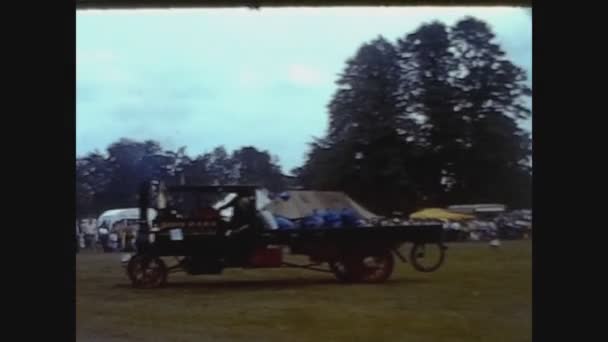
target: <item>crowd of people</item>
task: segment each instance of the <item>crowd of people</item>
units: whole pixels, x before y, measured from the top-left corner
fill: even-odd
[[[324,209],[326,210],[316,210],[310,215],[301,219],[293,220],[271,214],[265,210],[273,223],[273,229],[299,229],[334,228],[360,226],[398,226],[431,224],[444,226],[446,241],[488,241],[531,238],[532,233],[532,214],[530,210],[511,211],[492,216],[479,217],[463,220],[437,219],[415,219],[398,216],[390,218],[383,218],[376,221],[365,221],[352,210],[348,209],[338,210]],[[104,221],[99,224],[94,218],[76,221],[77,251],[81,249],[100,249],[106,252],[113,252],[117,251],[130,252],[134,250],[134,245],[137,228],[137,221],[125,219],[113,222]],[[238,209],[236,198],[218,209],[222,210],[229,206]],[[235,214],[240,211],[235,210]]]
[[[103,221],[98,225],[96,219],[84,219],[76,221],[76,248],[78,252],[83,249],[100,250],[107,252],[112,252],[123,251],[128,252],[134,250],[135,234],[137,227],[135,223],[130,220],[122,220],[111,223]]]
[[[501,216],[493,218],[479,219],[478,218],[465,221],[433,220],[420,221],[412,220],[406,222],[412,224],[423,223],[442,224],[446,233],[446,239],[449,241],[489,241],[497,239],[505,240],[516,239],[523,239],[530,238],[532,233],[532,227],[530,221],[519,220],[515,222],[505,219]]]
[[[385,218],[380,220],[378,224],[384,226],[431,225],[440,225],[444,227],[446,241],[490,241],[499,239],[503,240],[516,239],[523,239],[530,238],[532,234],[532,215],[530,210],[522,210],[520,211],[514,211],[488,216],[477,216],[467,219],[431,219],[433,218],[419,219],[405,218],[396,214],[393,218]]]

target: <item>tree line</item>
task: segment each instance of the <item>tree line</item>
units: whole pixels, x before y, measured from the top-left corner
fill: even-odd
[[[192,158],[187,155],[185,146],[174,151],[163,149],[158,142],[150,140],[141,142],[128,139],[121,139],[107,147],[106,153],[94,152],[76,160],[76,209],[78,217],[95,216],[108,209],[131,207],[137,206],[137,190],[142,181],[151,179],[160,180],[168,184],[199,184],[214,185],[245,184],[262,185],[273,191],[279,191],[285,188],[285,183],[278,160],[267,151],[262,151],[250,146],[240,148],[229,154],[224,147],[220,146],[209,152],[201,154]]]
[[[418,207],[439,206],[456,203],[499,202],[514,207],[529,207],[531,203],[531,135],[519,127],[517,122],[531,117],[531,111],[525,102],[531,95],[526,72],[511,61],[496,41],[495,36],[487,23],[467,16],[450,27],[440,22],[426,23],[392,43],[381,36],[362,45],[348,62],[336,83],[337,89],[328,105],[330,123],[326,135],[312,141],[305,165],[294,171],[305,186],[320,189],[342,189],[380,213],[392,210],[410,211]]]
[[[336,84],[337,88],[327,107],[329,124],[326,134],[311,141],[305,163],[292,171],[299,185],[311,189],[344,191],[367,207],[381,214],[397,210],[408,212],[421,207],[440,206],[457,203],[500,202],[515,208],[531,207],[531,135],[518,126],[518,121],[530,118],[532,112],[525,102],[531,95],[525,71],[513,63],[495,40],[495,35],[485,22],[468,16],[450,27],[440,22],[427,23],[393,43],[381,36],[362,45],[348,61]],[[176,151],[164,150],[158,142],[123,139],[108,146],[106,153],[94,152],[76,160],[77,215],[96,215],[106,209],[136,206],[136,187],[142,180],[153,178],[176,184],[259,184],[278,192],[287,186],[277,157],[249,145],[229,154],[222,146],[191,159],[184,146]]]

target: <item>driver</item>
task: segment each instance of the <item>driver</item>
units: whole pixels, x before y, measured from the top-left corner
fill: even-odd
[[[231,208],[233,209],[233,214],[231,220],[231,224],[233,228],[238,230],[243,229],[247,226],[250,221],[251,217],[252,205],[252,200],[245,191],[239,191],[233,199],[229,202],[216,209],[220,212],[226,209]]]

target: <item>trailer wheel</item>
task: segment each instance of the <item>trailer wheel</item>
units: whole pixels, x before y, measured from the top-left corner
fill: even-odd
[[[422,272],[432,272],[438,269],[443,264],[445,257],[445,246],[441,244],[422,244],[414,243],[410,252],[410,261],[415,270]]]
[[[385,281],[392,275],[394,267],[394,258],[392,254],[389,250],[384,250],[380,251],[373,251],[362,253],[351,254],[330,263],[330,267],[335,276],[339,281],[348,282],[380,283]]]
[[[127,268],[127,272],[132,284],[134,288],[143,288],[147,289],[160,287],[166,284],[168,272],[166,265],[161,258],[141,255],[136,255],[130,259]]]
[[[351,270],[351,267],[347,266],[348,262],[344,259],[329,262],[330,269],[333,273],[337,280],[341,282],[352,282],[355,280]]]

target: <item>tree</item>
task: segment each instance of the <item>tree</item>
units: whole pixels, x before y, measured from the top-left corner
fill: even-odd
[[[186,154],[186,146],[175,150],[163,150],[159,143],[151,140],[141,142],[128,139],[121,139],[108,147],[106,155],[96,151],[76,160],[76,198],[77,216],[96,216],[109,209],[137,206],[138,188],[142,181],[153,179],[163,181],[168,184],[192,184],[209,185],[214,184],[221,185],[251,183],[267,187],[277,192],[285,187],[278,158],[273,156],[267,151],[260,151],[253,147],[245,147],[236,151],[230,156],[222,145],[207,153],[192,158]],[[186,205],[194,205],[193,199],[181,196],[177,200]],[[210,200],[215,200],[217,196],[210,196]]]
[[[487,24],[472,18],[465,18],[450,29],[444,23],[436,22],[421,25],[418,29],[398,40],[395,46],[381,37],[362,46],[348,62],[337,83],[337,90],[328,106],[329,124],[327,136],[312,141],[305,164],[293,171],[306,187],[345,190],[371,207],[383,212],[398,208],[407,210],[417,206],[441,206],[453,203],[499,201],[512,206],[523,206],[530,202],[529,187],[531,181],[530,154],[531,138],[516,122],[531,115],[524,99],[532,93],[526,85],[526,76],[522,69],[514,65],[494,41],[494,36]]]
[[[108,183],[102,190],[97,193],[95,207],[97,212],[113,208],[120,208],[137,206],[137,191],[142,181],[150,179],[173,180],[175,176],[173,168],[176,163],[175,154],[163,152],[159,143],[152,141],[139,142],[128,139],[121,139],[107,147],[107,156],[105,160],[106,169],[112,170],[110,174],[99,175]]]
[[[104,198],[103,194],[106,190],[109,184],[114,171],[112,166],[108,159],[98,152],[93,152],[86,156],[76,160],[76,211],[77,217],[82,217],[98,214],[98,208],[104,205]]]
[[[461,143],[464,132],[464,124],[462,116],[453,109],[458,95],[453,84],[453,74],[456,69],[456,62],[450,47],[450,36],[447,28],[443,23],[435,22],[423,25],[397,42],[400,64],[400,107],[405,114],[417,118],[418,127],[414,130],[416,134],[415,143],[420,150],[413,175],[419,192],[424,194],[423,199],[427,204],[442,205],[446,189],[450,184],[445,182],[452,176],[462,148]]]
[[[306,160],[303,166],[294,170],[293,173],[298,178],[298,182],[307,188],[322,190],[334,190],[344,187],[343,180],[341,176],[343,172],[349,170],[344,167],[340,167],[342,163],[349,159],[352,153],[340,153],[338,149],[345,144],[334,146],[328,138],[314,138],[313,142],[309,143],[309,149]]]
[[[458,63],[459,76],[454,80],[459,92],[457,108],[467,124],[465,141],[466,151],[456,170],[457,185],[452,197],[456,199],[489,200],[502,201],[514,206],[530,202],[529,197],[522,191],[518,197],[513,193],[513,189],[527,184],[531,173],[528,169],[531,153],[531,139],[528,133],[518,126],[517,121],[529,118],[531,113],[524,100],[531,95],[531,90],[526,83],[527,79],[525,71],[511,62],[495,40],[495,36],[487,24],[474,18],[469,17],[457,22],[452,30],[452,48]]]
[[[206,155],[199,155],[193,159],[188,162],[184,167],[183,173],[184,179],[187,184],[198,184],[202,185],[213,184],[214,180],[211,173],[211,166],[209,162],[209,157]]]
[[[238,169],[239,179],[239,183],[244,184],[259,185],[267,188],[272,191],[281,191],[285,186],[280,167],[277,162],[277,158],[273,158],[267,151],[258,151],[255,147],[247,146],[233,152],[232,158]]]
[[[223,146],[221,146],[216,148],[210,153],[205,154],[202,158],[208,166],[209,174],[213,184],[222,185],[237,184],[239,179],[238,170],[234,161]]]
[[[378,210],[401,209],[407,202],[407,194],[411,192],[412,183],[408,171],[408,161],[414,137],[412,118],[405,115],[399,108],[399,69],[396,48],[383,37],[379,37],[370,42],[363,44],[354,56],[346,62],[346,66],[337,83],[338,88],[328,106],[330,123],[327,136],[314,142],[311,147],[306,166],[299,170],[302,183],[326,189],[342,190]]]

